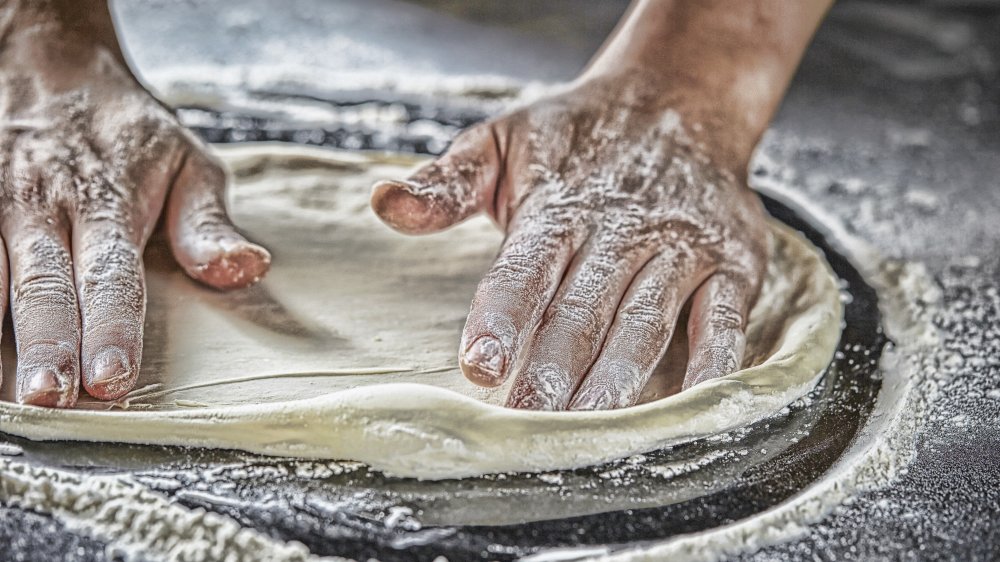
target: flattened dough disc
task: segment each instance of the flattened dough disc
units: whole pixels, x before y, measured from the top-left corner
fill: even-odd
[[[644,393],[641,406],[609,412],[526,412],[500,407],[508,388],[486,390],[467,382],[457,368],[457,344],[474,289],[496,253],[502,236],[483,216],[440,234],[413,238],[394,233],[378,222],[368,207],[369,186],[375,179],[404,176],[420,160],[414,157],[370,155],[278,144],[251,144],[216,148],[235,176],[231,206],[235,219],[250,237],[273,251],[273,269],[262,285],[227,295],[196,286],[175,266],[162,240],[154,240],[146,254],[149,300],[143,365],[136,391],[115,408],[83,396],[76,410],[54,410],[13,404],[13,377],[7,376],[0,391],[0,431],[35,439],[62,439],[231,448],[272,455],[357,460],[393,474],[433,479],[506,471],[550,470],[588,465],[729,430],[767,417],[809,391],[831,359],[840,334],[841,312],[837,282],[819,252],[794,231],[772,222],[772,259],[763,291],[751,315],[745,368],[732,375],[659,400],[679,385],[686,360],[683,340],[674,344]],[[14,354],[7,342],[4,373],[15,373]]]

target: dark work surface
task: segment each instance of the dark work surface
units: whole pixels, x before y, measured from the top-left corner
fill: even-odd
[[[800,191],[886,255],[923,263],[943,289],[943,310],[936,320],[942,334],[940,395],[920,432],[916,459],[897,484],[856,499],[811,528],[807,538],[742,556],[746,560],[1000,560],[1000,178],[1000,14],[987,4],[965,3],[945,10],[945,1],[919,4],[846,2],[837,6],[808,52],[781,111],[761,146],[751,178],[779,181]],[[426,484],[429,491],[407,495],[398,491],[411,485],[362,471],[319,484],[299,481],[263,482],[233,481],[236,508],[202,502],[178,489],[172,492],[180,503],[217,510],[278,537],[301,540],[318,552],[401,561],[447,554],[451,560],[486,558],[511,558],[543,546],[643,541],[711,527],[767,508],[806,485],[838,456],[866,414],[878,384],[859,373],[833,371],[816,394],[819,406],[799,410],[745,436],[750,441],[781,433],[794,423],[808,424],[810,437],[734,475],[725,487],[714,488],[701,497],[670,505],[510,526],[425,527],[417,532],[384,528],[385,506],[409,502],[418,509],[434,510],[436,498],[448,496],[448,484]],[[544,12],[559,25],[536,26],[524,1],[493,26],[529,39],[508,39],[516,57],[494,57],[504,33],[489,35],[487,48],[470,43],[454,65],[462,71],[502,58],[502,72],[529,79],[571,77],[610,26],[614,10],[574,10],[563,18]],[[218,141],[270,138],[358,148],[385,148],[419,152],[440,150],[440,140],[404,132],[387,136],[359,127],[303,130],[278,119],[207,113],[198,132]],[[25,443],[26,461],[60,467],[70,457],[96,471],[131,472],[141,479],[183,474],[188,489],[199,489],[198,468],[233,460],[228,453],[168,450],[142,454],[158,458],[126,466],[120,459],[136,457],[135,448]],[[28,559],[102,559],[101,545],[69,534],[50,518],[6,508],[0,511],[0,544],[11,544],[10,555]],[[384,97],[331,99],[335,104],[401,103],[412,122],[433,121],[457,129],[490,113],[482,108]],[[155,67],[159,57],[177,56],[169,39],[143,30],[157,22],[138,18],[156,2],[133,4],[131,25],[148,46],[140,61]],[[863,284],[850,283],[858,307],[850,308],[845,342],[856,336],[869,345],[879,345]],[[538,501],[555,501],[610,467],[570,473],[561,489],[538,487]],[[346,499],[338,515],[310,509],[309,496]],[[278,507],[260,508],[255,494],[271,485],[283,498]],[[395,4],[376,1],[365,5],[372,19],[391,18]],[[464,19],[490,17],[491,8],[452,8]],[[305,53],[317,38],[305,33],[285,38]],[[446,68],[455,51],[420,51]],[[622,484],[646,495],[657,482],[638,479]],[[511,489],[489,478],[464,483],[467,487]],[[698,444],[658,454],[697,457]],[[842,277],[852,272],[831,257]],[[244,2],[266,12],[267,3]]]
[[[644,455],[640,462],[626,461],[561,473],[559,486],[549,486],[528,476],[509,475],[501,481],[491,477],[459,481],[428,482],[391,478],[364,470],[322,480],[288,477],[297,472],[295,463],[259,458],[244,454],[171,448],[50,442],[40,443],[0,435],[24,450],[23,460],[33,464],[103,474],[128,474],[188,507],[215,511],[275,538],[303,542],[314,554],[344,556],[359,560],[402,561],[446,556],[450,560],[512,560],[547,547],[612,545],[612,549],[708,529],[744,518],[776,505],[816,479],[840,456],[867,418],[881,383],[875,361],[884,343],[875,293],[844,258],[835,253],[812,227],[779,202],[766,201],[773,215],[805,233],[825,254],[853,297],[844,310],[846,324],[837,358],[807,404],[794,405],[787,415],[764,421],[735,437],[735,448],[777,452],[757,462],[746,462],[742,455],[728,454],[707,464],[702,480],[709,483],[705,495],[659,507],[615,509],[614,505],[639,504],[645,487],[662,485],[662,481],[640,472],[638,466],[701,458],[710,453],[727,449],[725,445],[698,442]],[[532,501],[558,501],[567,494],[616,494],[625,496],[601,513],[506,525],[424,525],[416,529],[386,525],[389,507],[408,506],[419,520],[432,516],[439,502],[470,488],[503,497],[518,488],[531,491]],[[52,552],[67,552],[85,561],[105,555],[93,543],[67,534],[58,523],[44,516],[8,510],[13,553],[26,559],[51,559]],[[235,462],[247,467],[247,476],[218,470]],[[254,464],[288,468],[280,473],[252,470]],[[511,494],[506,509],[518,509],[523,500]],[[59,539],[50,543],[40,537],[51,534]],[[420,492],[407,494],[397,491],[410,487]],[[624,475],[608,478],[617,468]]]

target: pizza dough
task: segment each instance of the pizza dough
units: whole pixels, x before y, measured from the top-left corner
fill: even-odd
[[[467,382],[457,367],[457,345],[472,294],[496,252],[502,236],[483,216],[440,234],[413,238],[394,233],[380,223],[368,207],[369,186],[376,178],[401,177],[420,160],[414,157],[361,154],[275,143],[216,147],[235,177],[231,208],[238,225],[273,252],[273,269],[263,283],[246,291],[224,294],[197,286],[175,266],[162,239],[152,241],[146,255],[149,300],[144,357],[137,389],[114,405],[83,397],[76,410],[57,410],[13,404],[13,377],[6,377],[0,390],[0,431],[34,439],[57,439],[231,448],[271,455],[358,460],[395,475],[434,479],[508,471],[538,471],[585,466],[726,431],[765,418],[810,391],[831,359],[840,334],[842,313],[837,281],[818,251],[793,230],[772,222],[772,260],[762,293],[751,315],[744,370],[661,399],[679,388],[687,355],[682,331],[645,390],[639,407],[603,412],[528,412],[500,407],[508,387],[484,389]],[[15,372],[14,354],[8,340],[3,351],[5,373]]]

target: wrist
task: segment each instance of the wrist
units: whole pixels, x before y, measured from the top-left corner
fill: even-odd
[[[118,41],[107,0],[7,0],[0,9],[0,27],[6,42],[2,53],[7,60],[11,51],[30,49],[31,45],[43,43],[57,51],[79,50],[84,54],[103,49],[125,65],[126,61]]]
[[[734,161],[746,161],[777,108],[806,46],[831,0],[798,0],[790,4],[784,0],[700,0],[696,2],[681,0],[636,0],[612,36],[580,76],[580,82],[601,81],[627,88],[641,88],[663,108],[675,109],[689,126],[704,129],[712,150],[727,150]]]
[[[692,147],[708,158],[716,165],[732,172],[737,177],[744,177],[753,151],[766,124],[751,123],[754,114],[743,105],[744,100],[729,100],[699,75],[682,71],[658,74],[655,78],[643,69],[625,66],[613,72],[591,72],[582,76],[575,82],[573,90],[580,96],[594,100],[614,111],[640,115],[645,120],[656,122],[665,119],[678,119],[679,130],[690,142]]]
[[[55,93],[99,85],[129,88],[144,88],[132,73],[119,46],[106,0],[10,0],[0,7],[0,25],[4,40],[0,53],[0,88],[10,87],[11,81],[29,78],[38,85],[40,94],[46,92]]]

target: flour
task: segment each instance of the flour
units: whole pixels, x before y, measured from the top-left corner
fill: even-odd
[[[129,478],[114,476],[85,476],[57,470],[39,468],[0,459],[0,499],[4,504],[55,515],[70,529],[108,542],[108,555],[131,561],[155,560],[205,562],[246,560],[341,561],[346,559],[313,557],[301,543],[282,543],[250,529],[244,528],[229,518],[199,509],[188,509],[161,496]]]
[[[23,455],[23,449],[16,445],[10,443],[6,443],[0,442],[0,456],[7,456],[9,457]]]

